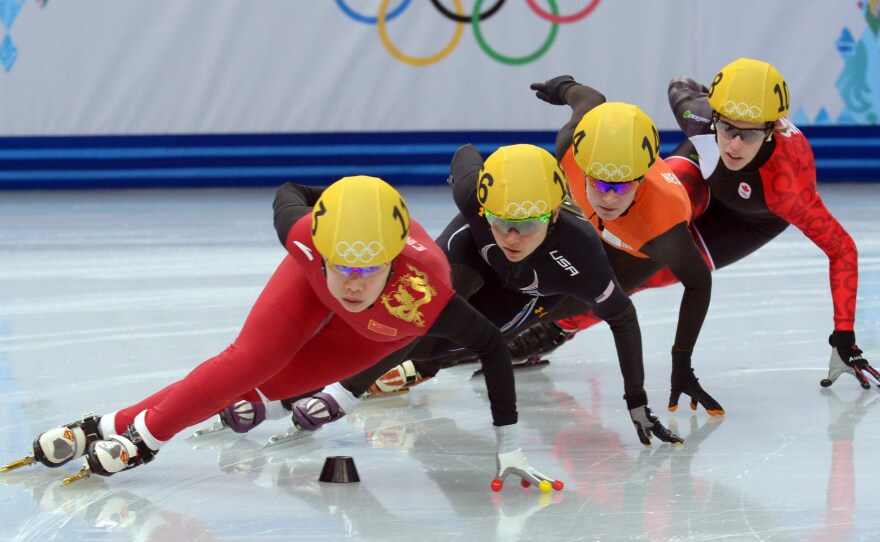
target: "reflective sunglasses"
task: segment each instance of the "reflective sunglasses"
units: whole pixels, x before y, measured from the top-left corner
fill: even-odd
[[[765,138],[769,134],[769,129],[765,127],[759,128],[738,128],[726,122],[716,118],[714,124],[717,133],[727,139],[733,139],[738,135],[744,143],[754,143]]]
[[[616,183],[611,183],[596,179],[587,175],[586,178],[591,187],[603,194],[612,189],[617,195],[624,195],[633,191],[637,188],[644,178],[645,177],[640,177],[631,181]]]
[[[348,277],[354,273],[358,273],[362,278],[366,278],[375,275],[384,269],[389,264],[383,264],[372,266],[361,267],[340,265],[336,264],[331,264],[328,262],[329,266],[335,271],[343,276]]]
[[[516,231],[518,235],[529,235],[540,230],[542,225],[548,223],[553,212],[537,217],[533,217],[522,219],[502,219],[488,211],[484,209],[484,214],[490,227],[502,234],[507,234],[512,230]]]

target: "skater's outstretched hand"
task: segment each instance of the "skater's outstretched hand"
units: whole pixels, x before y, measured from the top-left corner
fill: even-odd
[[[518,449],[512,452],[497,454],[497,464],[496,479],[503,481],[509,474],[514,474],[520,477],[523,481],[536,486],[540,486],[541,482],[546,481],[552,485],[555,481],[554,479],[544,475],[532,467],[528,462],[521,449]]]
[[[691,366],[691,353],[673,348],[672,355],[671,392],[668,406],[668,410],[672,412],[677,409],[680,396],[684,394],[690,397],[690,406],[692,410],[696,410],[698,404],[702,405],[711,416],[724,415],[725,411],[719,403],[701,387]]]
[[[552,78],[542,83],[535,82],[530,85],[530,89],[535,91],[538,98],[553,105],[565,105],[564,95],[568,88],[578,83],[569,75],[563,75]]]
[[[649,407],[646,405],[630,409],[630,415],[640,441],[645,446],[651,446],[651,437],[655,436],[664,442],[680,445],[685,443],[680,437],[662,425],[659,419],[654,415]]]
[[[551,488],[560,491],[563,487],[563,482],[545,476],[530,465],[518,444],[518,435],[516,424],[499,427],[495,427],[498,444],[496,463],[496,473],[492,488],[496,491],[500,490],[506,477],[511,474],[518,475],[521,479],[522,486],[535,485],[545,492],[549,492]]]
[[[826,387],[830,386],[844,373],[851,374],[856,378],[863,389],[870,389],[871,382],[880,387],[880,373],[870,365],[868,361],[862,356],[862,352],[855,343],[855,331],[834,331],[829,338],[829,343],[832,347],[828,377],[820,382],[821,386]]]

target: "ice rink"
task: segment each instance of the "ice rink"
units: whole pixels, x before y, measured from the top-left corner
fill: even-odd
[[[59,481],[80,469],[80,459],[56,470],[34,465],[0,476],[0,541],[231,540],[583,541],[632,540],[831,541],[880,539],[880,438],[880,389],[864,391],[846,374],[829,390],[818,385],[827,372],[832,315],[827,257],[794,227],[781,237],[747,259],[715,274],[712,305],[693,359],[698,377],[728,412],[720,419],[683,405],[674,413],[667,412],[670,354],[681,291],[679,286],[634,295],[643,333],[649,398],[656,413],[687,441],[681,450],[658,444],[648,451],[640,445],[622,399],[623,387],[610,332],[604,324],[589,329],[551,355],[548,367],[517,373],[521,443],[533,467],[566,483],[564,491],[545,495],[510,478],[500,494],[489,490],[495,467],[495,443],[483,381],[471,378],[475,364],[460,365],[402,395],[366,401],[354,412],[307,439],[264,449],[268,436],[286,430],[286,420],[265,423],[245,437],[225,433],[193,441],[180,434],[150,464],[109,478],[94,477],[62,488]],[[265,282],[285,255],[272,226],[272,189],[37,192],[0,193],[0,464],[25,456],[38,433],[91,412],[103,413],[129,405],[178,378],[231,343]],[[860,278],[856,332],[866,357],[880,366],[880,192],[876,184],[820,185],[825,202],[860,246]],[[444,187],[402,188],[413,216],[436,235],[454,213],[450,191]],[[353,485],[318,482],[325,457],[352,455],[362,481]]]

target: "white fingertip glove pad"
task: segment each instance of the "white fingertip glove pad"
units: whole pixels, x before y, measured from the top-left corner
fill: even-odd
[[[518,476],[535,486],[539,486],[540,483],[545,480],[551,483],[555,480],[546,476],[531,467],[522,451],[518,450],[511,452],[497,454],[497,467],[496,478],[503,481],[508,475],[513,474]]]
[[[518,432],[516,424],[504,426],[495,427],[497,440],[496,479],[504,480],[510,474],[514,474],[537,487],[543,480],[553,483],[554,479],[546,476],[531,467],[521,449],[518,440]]]

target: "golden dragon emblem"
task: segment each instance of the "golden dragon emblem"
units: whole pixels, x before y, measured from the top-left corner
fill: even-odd
[[[391,315],[402,320],[413,323],[419,327],[425,327],[424,319],[419,307],[428,303],[436,295],[436,291],[429,283],[427,274],[407,263],[407,267],[410,272],[398,278],[392,286],[390,293],[384,294],[379,299]],[[413,292],[420,292],[423,296],[417,300]]]

